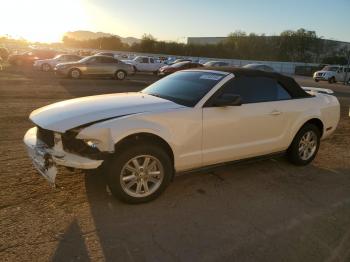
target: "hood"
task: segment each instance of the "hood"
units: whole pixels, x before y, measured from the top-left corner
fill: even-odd
[[[120,60],[123,62],[127,64],[133,64],[136,62],[133,60]]]
[[[167,100],[142,93],[121,93],[119,94],[111,94],[85,97],[63,101],[46,106],[36,110],[31,113],[30,116],[31,121],[42,128],[62,133],[70,129],[86,124],[110,118],[132,114],[167,110],[171,109],[182,108],[182,106]]]
[[[317,71],[314,73],[323,73],[330,74],[334,74],[337,72],[332,71],[328,71],[320,70],[322,71]]]

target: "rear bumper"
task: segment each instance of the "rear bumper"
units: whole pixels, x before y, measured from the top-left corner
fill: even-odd
[[[55,138],[55,145],[53,148],[49,148],[46,144],[37,138],[37,128],[33,127],[27,131],[24,137],[24,143],[26,147],[28,154],[32,161],[34,166],[40,174],[44,176],[50,183],[54,183],[56,178],[57,170],[57,165],[58,165],[80,169],[96,169],[102,164],[103,160],[95,160],[69,153],[63,150],[62,143],[60,136]]]

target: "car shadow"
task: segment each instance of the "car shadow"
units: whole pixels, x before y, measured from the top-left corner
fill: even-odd
[[[116,200],[108,191],[105,178],[102,174],[94,174],[86,175],[85,179],[88,201],[102,252],[106,261],[193,261],[231,259],[238,261],[291,261],[298,257],[306,261],[322,261],[333,254],[331,249],[343,241],[339,251],[339,257],[346,256],[350,240],[342,237],[349,233],[350,223],[348,218],[350,214],[350,169],[329,170],[312,165],[304,167],[296,167],[289,164],[282,158],[274,159],[223,167],[209,173],[195,173],[178,176],[161,197],[152,202],[139,205],[129,205]],[[61,258],[81,257],[86,257],[80,236],[74,220],[55,252],[54,260]],[[77,248],[73,248],[66,243],[76,244]]]

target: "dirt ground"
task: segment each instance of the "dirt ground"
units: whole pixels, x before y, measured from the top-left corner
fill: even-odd
[[[140,90],[154,80],[153,76],[137,76],[122,82],[108,79],[89,79],[81,80],[57,79],[50,74],[27,71],[10,70],[0,72],[0,261],[7,261],[187,261],[304,261],[350,261],[350,120],[349,116],[350,86],[315,83],[309,78],[298,77],[297,81],[306,86],[328,87],[334,89],[342,105],[341,119],[337,132],[329,139],[322,143],[318,156],[310,166],[296,167],[289,164],[283,157],[221,168],[211,173],[197,173],[178,176],[162,196],[151,203],[140,205],[126,205],[113,198],[106,189],[104,177],[95,173],[87,174],[77,171],[72,172],[62,169],[57,178],[58,188],[54,189],[35,171],[25,151],[22,141],[25,131],[32,126],[28,118],[29,113],[36,108],[65,99],[89,95]]]

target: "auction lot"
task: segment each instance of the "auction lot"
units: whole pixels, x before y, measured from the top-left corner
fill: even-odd
[[[178,176],[161,197],[154,201],[143,205],[129,205],[121,203],[109,194],[103,175],[62,169],[57,178],[58,187],[54,189],[35,171],[25,151],[22,141],[25,131],[32,126],[28,118],[31,111],[39,107],[61,100],[90,95],[141,90],[157,78],[150,75],[137,75],[124,81],[105,79],[84,79],[80,80],[60,79],[46,73],[10,69],[0,72],[0,197],[0,261],[87,261],[217,261],[221,260],[240,261],[350,261],[350,87],[339,84],[317,83],[306,77],[296,77],[300,85],[329,88],[334,90],[341,103],[341,119],[336,134],[322,143],[317,157],[311,165],[304,167],[291,166],[283,157],[223,167],[213,172],[202,172]]]

